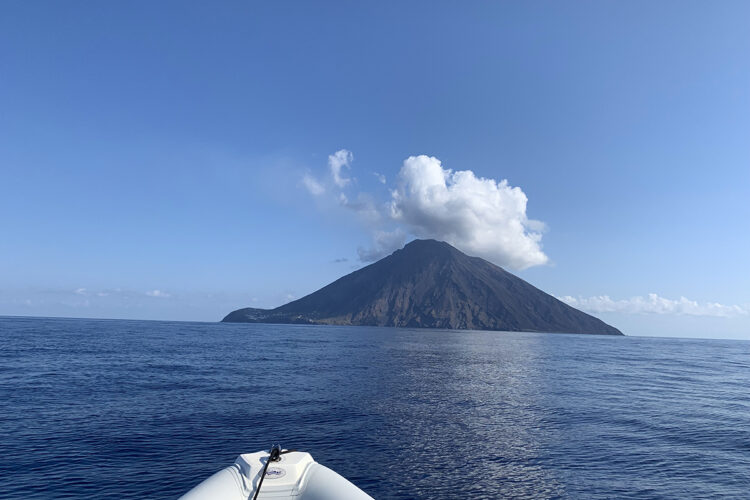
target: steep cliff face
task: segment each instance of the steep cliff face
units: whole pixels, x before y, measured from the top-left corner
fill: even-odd
[[[299,323],[434,328],[556,332],[622,335],[619,330],[558,300],[510,273],[480,258],[468,256],[446,243],[432,240],[415,240],[386,258],[343,277],[310,295],[271,310],[246,308],[232,312],[224,318],[225,322]]]

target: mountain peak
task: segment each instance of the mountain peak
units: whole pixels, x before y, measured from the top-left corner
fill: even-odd
[[[403,249],[414,248],[448,248],[453,249],[455,248],[443,241],[432,239],[415,239],[405,245]]]
[[[415,239],[405,245],[402,249],[398,250],[393,254],[398,253],[417,255],[424,257],[431,256],[441,256],[445,257],[453,255],[463,254],[458,250],[449,244],[445,242],[433,239]]]

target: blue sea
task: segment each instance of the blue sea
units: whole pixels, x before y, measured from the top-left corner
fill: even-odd
[[[175,498],[243,453],[266,449],[275,444],[306,451],[378,499],[505,498],[750,498],[750,342],[735,341],[375,328],[32,318],[0,318],[0,498]]]

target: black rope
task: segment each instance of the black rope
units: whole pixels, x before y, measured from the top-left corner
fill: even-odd
[[[274,445],[271,449],[267,460],[262,471],[253,499],[256,500],[260,491],[261,486],[265,477],[267,469],[269,465],[272,461],[275,462],[280,460],[280,455],[296,451],[297,450],[288,450],[282,451],[280,445]]]

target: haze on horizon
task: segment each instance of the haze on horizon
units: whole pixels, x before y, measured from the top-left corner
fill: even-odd
[[[632,335],[750,339],[750,231],[750,59],[749,4],[740,1],[716,3],[422,3],[294,4],[227,2],[217,6],[199,2],[107,3],[7,2],[0,9],[0,107],[0,315],[62,316],[216,321],[239,307],[274,307],[303,296],[417,238],[436,238],[502,266],[530,283]]]

